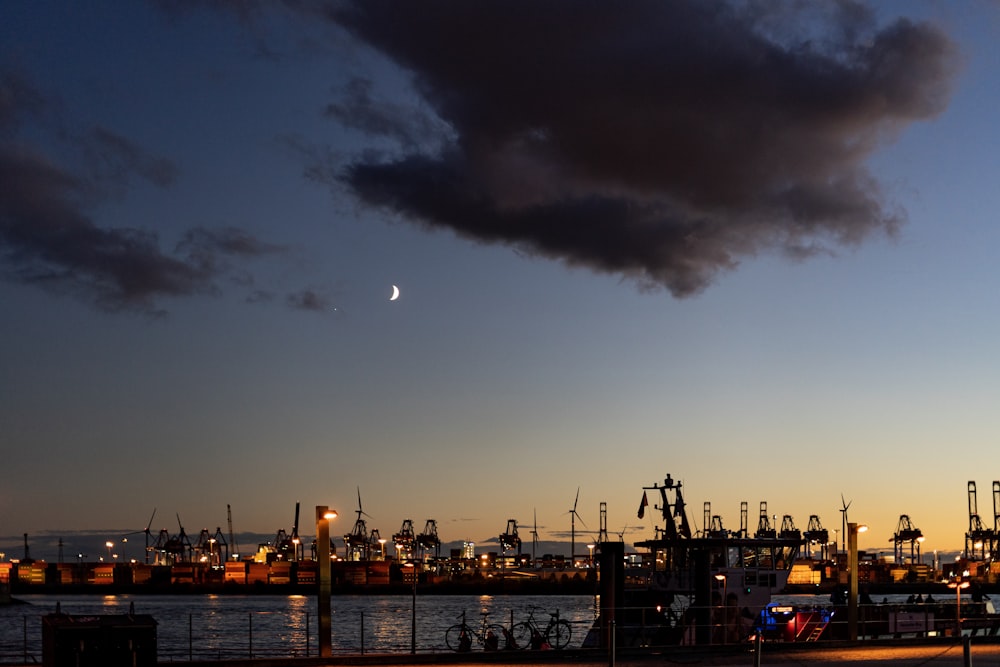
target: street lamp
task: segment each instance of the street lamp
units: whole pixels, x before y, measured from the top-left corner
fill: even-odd
[[[416,562],[412,561],[404,565],[405,568],[412,568],[412,591],[411,614],[411,654],[416,654],[416,596],[417,588],[418,570]]]
[[[848,535],[848,559],[849,581],[848,616],[848,632],[850,641],[858,641],[858,546],[857,542],[859,533],[868,531],[867,525],[854,523],[847,523]]]
[[[331,628],[331,570],[330,539],[329,535],[330,521],[338,516],[336,511],[330,509],[326,506],[316,506],[317,559],[318,563],[319,587],[318,593],[319,637],[319,657],[332,657]]]
[[[112,558],[112,554],[113,544],[110,540],[105,543],[105,546],[108,550],[108,561],[111,562]]]
[[[723,643],[727,643],[729,626],[728,616],[727,595],[727,586],[728,582],[727,577],[725,574],[720,573],[713,576],[716,580],[722,583],[723,589],[722,601],[723,617],[723,627],[722,631]]]
[[[594,564],[593,563],[593,553],[595,546],[596,545],[592,543],[587,545],[587,547],[589,550],[589,566],[592,570]]]
[[[387,541],[385,538],[379,538],[378,541],[380,545],[381,558],[384,562],[385,558],[385,545]]]
[[[958,576],[955,580],[947,584],[948,587],[956,589],[956,626],[957,630],[956,637],[961,635],[961,590],[970,586],[970,582],[962,580],[962,576]]]

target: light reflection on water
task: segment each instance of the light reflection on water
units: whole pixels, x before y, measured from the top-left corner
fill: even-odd
[[[317,602],[315,596],[302,595],[284,596],[184,595],[169,596],[131,595],[20,595],[30,605],[0,606],[0,657],[23,655],[27,627],[28,654],[41,659],[41,617],[55,612],[58,602],[62,613],[75,615],[128,614],[131,606],[136,614],[153,616],[157,623],[158,656],[179,659],[208,659],[246,657],[290,657],[317,655]],[[459,622],[464,611],[468,625],[478,629],[482,621],[481,613],[487,613],[489,622],[507,625],[526,619],[533,606],[546,610],[535,612],[536,620],[546,621],[546,612],[558,611],[573,626],[572,646],[579,646],[596,617],[597,599],[592,596],[388,596],[334,596],[332,600],[332,642],[335,653],[371,653],[409,652],[414,638],[417,652],[448,651],[444,638],[447,627]]]

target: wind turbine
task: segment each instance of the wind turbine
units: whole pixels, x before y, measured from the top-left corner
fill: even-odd
[[[571,567],[575,567],[575,521],[579,516],[576,509],[578,503],[580,488],[578,487],[573,507],[569,512],[571,516]],[[581,524],[586,528],[586,525],[580,517]]]
[[[846,551],[846,537],[847,531],[846,527],[847,523],[847,512],[849,507],[853,500],[846,503],[842,492],[841,496],[842,502],[842,509],[840,510],[842,514],[842,551]]]
[[[145,563],[149,564],[149,556],[150,548],[149,544],[150,540],[150,528],[157,509],[155,507],[145,529],[141,531],[135,531],[127,533],[121,537],[121,541],[126,544],[129,536],[139,534],[145,534]]]

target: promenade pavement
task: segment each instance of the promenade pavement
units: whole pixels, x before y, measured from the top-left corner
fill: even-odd
[[[570,665],[584,667],[746,667],[776,665],[818,665],[822,667],[861,667],[872,665],[899,667],[963,667],[968,664],[977,667],[1000,667],[1000,638],[972,638],[969,649],[969,663],[965,661],[963,642],[959,640],[936,641],[931,643],[867,642],[863,644],[764,644],[758,664],[752,651],[742,648],[652,650],[641,652],[623,652],[612,661],[604,650],[594,650],[499,653],[338,656],[325,660],[317,658],[236,662],[199,662],[177,663],[193,667],[316,667],[332,665],[425,665],[439,667],[554,667]]]
[[[320,667],[353,665],[371,667],[389,666],[410,667],[555,667],[570,666],[593,667],[750,667],[816,665],[823,667],[863,667],[867,666],[896,667],[1000,667],[1000,637],[976,637],[970,642],[968,663],[962,641],[953,639],[918,643],[885,642],[806,644],[764,644],[759,659],[746,647],[722,647],[704,648],[682,647],[665,650],[621,651],[612,661],[606,651],[597,649],[564,651],[419,654],[339,654],[329,658],[277,658],[207,661],[158,661],[159,665],[177,665],[181,667]],[[2,663],[7,667],[28,667],[7,663]]]

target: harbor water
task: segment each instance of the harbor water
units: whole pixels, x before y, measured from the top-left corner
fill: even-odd
[[[16,597],[27,604],[0,606],[0,663],[42,661],[42,617],[57,612],[77,616],[118,615],[130,613],[152,616],[157,623],[158,656],[161,662],[186,660],[316,656],[317,652],[317,601],[314,595],[106,595],[20,595]],[[534,620],[543,628],[555,611],[572,625],[573,634],[570,646],[579,647],[598,614],[598,600],[593,596],[501,596],[387,595],[339,596],[332,597],[332,643],[335,654],[424,652],[448,652],[445,640],[446,628],[460,622],[464,611],[466,622],[478,631],[486,612],[489,623],[506,625],[526,620],[534,608]]]

